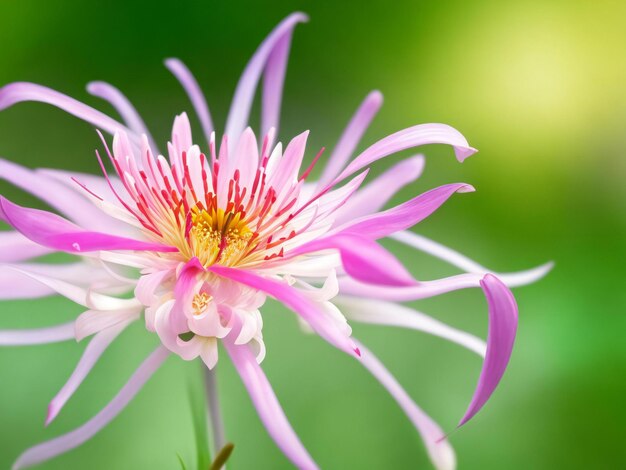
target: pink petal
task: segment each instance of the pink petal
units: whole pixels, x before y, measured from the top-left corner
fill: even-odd
[[[554,262],[549,262],[534,268],[528,270],[510,273],[496,273],[492,270],[479,264],[460,253],[435,241],[410,231],[402,231],[390,235],[390,238],[422,251],[449,263],[467,272],[478,273],[492,273],[496,276],[509,287],[515,287],[533,283],[544,277],[554,266]]]
[[[353,116],[342,134],[329,159],[327,164],[324,169],[318,183],[320,187],[328,183],[339,174],[356,148],[363,135],[381,106],[383,101],[383,95],[378,91],[372,91],[366,97]]]
[[[365,237],[377,239],[408,228],[420,222],[437,210],[450,196],[457,192],[467,192],[475,190],[472,186],[461,183],[455,183],[442,186],[426,192],[404,203],[379,213],[367,215],[351,221],[335,230],[341,233],[353,233]]]
[[[314,469],[318,468],[291,427],[264,373],[247,345],[237,346],[231,340],[225,339],[224,344],[237,370],[266,429],[277,445],[289,460],[299,469]]]
[[[5,220],[16,229],[32,241],[49,248],[72,253],[106,250],[133,250],[142,251],[173,252],[178,251],[177,248],[153,242],[146,242],[99,232],[92,232],[84,230],[59,216],[45,211],[21,207],[0,196],[0,206]]]
[[[332,301],[339,306],[342,312],[349,321],[353,321],[377,325],[392,326],[411,329],[437,336],[460,345],[474,352],[484,358],[486,351],[486,345],[483,340],[469,333],[452,327],[423,313],[400,304],[377,300],[353,297],[339,296]]]
[[[269,55],[265,69],[263,81],[262,107],[261,126],[261,135],[264,136],[268,134],[273,127],[278,132],[280,121],[280,110],[289,52],[290,48],[293,30],[289,30],[278,41]]]
[[[334,185],[377,160],[406,149],[428,144],[448,144],[453,146],[457,159],[462,161],[476,152],[468,143],[461,133],[449,126],[442,124],[422,124],[399,131],[380,140],[369,147],[355,158],[332,183]]]
[[[102,331],[96,334],[85,349],[81,358],[75,369],[66,383],[49,404],[45,425],[48,426],[56,417],[69,399],[80,385],[91,370],[97,361],[110,344],[131,322],[127,320]]]
[[[169,355],[169,351],[160,345],[139,367],[120,391],[96,416],[80,427],[68,433],[33,447],[21,454],[13,465],[12,470],[18,470],[39,464],[79,446],[91,438],[111,421],[122,411]]]
[[[200,122],[206,141],[210,142],[213,129],[213,125],[208,105],[204,95],[198,83],[190,71],[183,62],[175,58],[170,58],[165,61],[166,66],[178,80],[187,94],[192,104]]]
[[[102,113],[68,96],[43,86],[26,82],[15,82],[0,88],[0,110],[5,109],[17,103],[27,101],[37,101],[50,104],[63,110],[111,134],[120,131],[130,132],[134,141],[137,145],[139,141],[138,136],[130,131],[122,124]]]
[[[461,426],[471,419],[484,405],[490,397],[499,383],[509,362],[515,339],[518,322],[518,308],[514,297],[506,285],[493,275],[487,273],[480,283],[486,297],[489,308],[489,321],[486,356],[476,389],[470,404],[459,424]]]
[[[125,325],[139,318],[141,312],[144,308],[138,307],[129,309],[111,310],[88,310],[79,315],[75,322],[75,336],[77,341],[80,341],[87,337],[100,332],[114,329],[123,324]]]
[[[15,231],[5,231],[0,233],[0,263],[8,263],[26,260],[44,255],[54,251],[41,246],[33,242],[20,233]]]
[[[422,173],[424,166],[424,158],[421,154],[404,160],[392,167],[354,194],[340,210],[336,216],[334,225],[338,226],[344,223],[379,211],[394,195],[406,185],[415,181]]]
[[[229,267],[213,265],[208,270],[224,277],[264,292],[283,303],[297,314],[313,328],[318,334],[335,347],[349,354],[359,355],[350,338],[341,331],[337,325],[327,319],[313,301],[301,292],[279,281],[264,278],[251,272]]]
[[[448,441],[444,438],[445,434],[437,424],[417,406],[407,393],[389,371],[384,366],[363,344],[359,342],[359,347],[362,351],[361,362],[372,374],[385,387],[407,415],[421,436],[433,465],[439,470],[453,470],[457,464],[454,452]]]
[[[0,330],[0,346],[13,346],[28,345],[45,344],[59,342],[74,339],[74,322],[70,322],[63,324],[49,327],[33,329],[13,330]]]
[[[359,281],[369,284],[395,286],[411,286],[417,283],[396,257],[374,241],[360,236],[355,233],[346,234],[342,232],[337,234],[313,240],[298,247],[288,253],[289,258],[323,250],[336,249],[340,252],[343,267],[348,274]]]
[[[248,122],[250,110],[259,79],[272,53],[280,43],[281,39],[286,35],[290,35],[297,24],[308,20],[307,16],[301,13],[294,13],[289,16],[280,23],[268,36],[261,44],[247,65],[238,83],[233,99],[227,121],[225,134],[231,139],[238,139]],[[276,75],[276,70],[271,73]]]
[[[150,143],[151,148],[156,151],[157,147],[144,121],[135,108],[125,95],[117,88],[108,83],[99,81],[94,81],[87,84],[87,91],[91,94],[107,101],[114,107],[130,130],[139,135],[145,134]]]

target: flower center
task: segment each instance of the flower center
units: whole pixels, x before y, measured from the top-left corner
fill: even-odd
[[[193,313],[197,316],[202,314],[210,302],[212,301],[213,297],[204,292],[195,295],[193,301],[192,300]]]
[[[241,261],[254,247],[254,233],[250,230],[245,222],[243,213],[231,211],[226,212],[222,209],[215,209],[207,210],[195,208],[192,212],[189,239],[192,251],[205,266],[217,263],[224,265],[234,265]]]

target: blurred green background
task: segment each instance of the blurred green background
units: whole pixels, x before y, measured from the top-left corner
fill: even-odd
[[[349,117],[366,93],[375,87],[385,93],[385,104],[363,141],[361,148],[400,128],[423,122],[445,122],[461,130],[479,153],[460,166],[447,146],[424,147],[428,159],[424,177],[401,195],[407,197],[440,184],[464,180],[477,188],[477,193],[457,196],[415,230],[455,248],[499,272],[523,269],[554,259],[556,267],[544,281],[515,291],[521,309],[519,334],[510,367],[487,408],[451,438],[461,468],[499,469],[621,468],[625,466],[626,375],[625,308],[626,172],[626,3],[618,1],[398,1],[356,2],[255,1],[236,2],[0,2],[0,85],[21,79],[45,84],[112,113],[112,108],[85,93],[85,83],[101,78],[121,88],[140,110],[159,141],[167,139],[174,114],[190,108],[186,96],[161,62],[172,55],[184,60],[202,84],[219,130],[223,124],[238,75],[262,38],[287,14],[298,9],[309,13],[312,21],[296,29],[286,83],[281,139],[311,129],[309,157],[321,146],[332,147]],[[314,337],[301,334],[293,315],[271,302],[265,306],[265,335],[268,353],[264,368],[293,426],[322,468],[430,468],[420,438],[394,402],[358,363]],[[46,430],[43,425],[47,404],[69,376],[86,343],[0,349],[0,468],[8,468],[23,449],[83,424],[109,400],[158,341],[136,323],[112,346],[55,422]],[[176,469],[178,453],[192,464],[194,445],[188,387],[199,387],[200,365],[172,357],[117,419],[85,445],[40,467],[47,469]],[[414,399],[447,430],[452,430],[468,404],[480,370],[480,359],[461,348],[416,332],[356,325],[354,333],[386,362]],[[98,172],[93,150],[100,145],[91,126],[44,104],[20,104],[0,114],[0,156],[23,164]],[[236,444],[230,469],[291,467],[266,434],[232,366],[223,354],[218,370],[228,438]],[[482,336],[486,334],[486,305],[476,289],[416,303],[420,310]],[[81,309],[68,301],[54,299],[2,303],[1,328],[44,326],[73,318]],[[429,279],[457,272],[453,268],[390,242],[419,278]],[[3,184],[2,193],[22,203],[36,204],[33,199]]]

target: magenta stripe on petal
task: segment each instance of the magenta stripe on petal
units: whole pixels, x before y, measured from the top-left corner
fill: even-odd
[[[343,226],[336,229],[339,233],[353,233],[365,237],[377,239],[408,228],[422,221],[434,212],[456,192],[469,192],[474,190],[473,186],[462,183],[455,183],[442,186],[426,192],[404,203],[379,213],[371,214],[349,222]]]
[[[224,344],[247,390],[263,424],[274,441],[289,460],[299,469],[309,470],[318,468],[302,444],[289,423],[275,395],[267,378],[247,345],[236,346],[231,338],[224,339]]]
[[[346,335],[328,318],[322,312],[306,295],[284,283],[275,280],[263,278],[251,272],[229,267],[213,265],[208,270],[229,279],[262,291],[279,300],[305,320],[318,334],[335,347],[349,354],[353,355],[358,353],[351,339]]]
[[[484,405],[490,397],[500,381],[508,364],[512,352],[518,324],[518,308],[513,295],[503,282],[491,274],[487,274],[480,282],[487,300],[489,313],[489,321],[486,356],[476,389],[471,402],[465,414],[459,423],[459,427],[470,420]]]
[[[45,344],[59,342],[74,339],[74,322],[70,322],[63,324],[50,327],[33,329],[11,330],[0,330],[0,346],[17,346],[28,345]]]
[[[372,374],[389,392],[406,414],[422,437],[431,461],[437,470],[453,470],[457,464],[454,452],[448,441],[444,438],[445,434],[437,424],[419,408],[389,371],[385,367],[362,343],[357,342],[362,352],[361,362]]]
[[[122,411],[169,355],[169,351],[160,345],[139,367],[120,391],[96,416],[80,427],[68,433],[30,448],[18,457],[11,470],[18,470],[36,465],[77,447],[91,438],[111,421]]]
[[[212,133],[214,128],[209,109],[206,99],[197,81],[185,64],[180,60],[176,58],[170,58],[165,61],[165,65],[178,80],[187,94],[192,104],[197,115],[207,142],[210,142]]]
[[[226,126],[226,134],[229,139],[237,140],[247,125],[251,108],[258,82],[269,58],[273,51],[280,42],[281,38],[287,34],[291,34],[294,28],[297,24],[308,20],[307,16],[301,13],[294,13],[285,18],[268,36],[260,45],[246,67],[237,85],[228,116]]]
[[[177,248],[157,243],[143,241],[96,232],[86,231],[57,215],[45,211],[21,207],[0,196],[0,205],[4,219],[17,230],[31,240],[43,246],[66,252],[75,253],[104,250],[127,250],[169,252],[176,252]]]
[[[337,176],[344,167],[349,158],[353,153],[366,130],[382,105],[383,101],[383,96],[379,91],[375,90],[368,94],[353,116],[342,134],[329,159],[323,171],[318,184],[320,187],[330,182],[333,178]]]
[[[63,110],[111,134],[120,131],[129,132],[131,137],[135,144],[139,144],[139,136],[132,132],[125,126],[101,112],[94,109],[89,106],[61,93],[40,85],[26,82],[15,82],[0,88],[0,111],[20,102],[31,101],[37,101],[50,104]]]

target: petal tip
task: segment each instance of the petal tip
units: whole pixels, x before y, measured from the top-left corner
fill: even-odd
[[[478,152],[478,150],[472,147],[466,147],[454,146],[454,150],[457,160],[462,163],[463,161]]]

